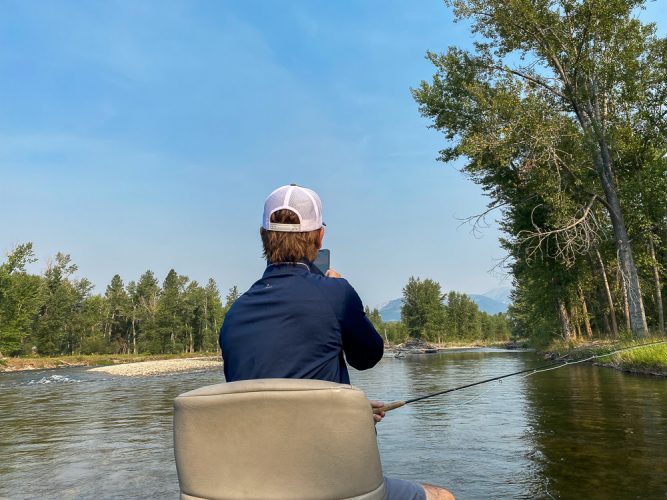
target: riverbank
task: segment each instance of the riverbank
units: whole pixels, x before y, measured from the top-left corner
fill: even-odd
[[[5,372],[52,369],[74,367],[92,367],[92,370],[122,376],[137,376],[192,371],[202,369],[211,369],[222,366],[220,352],[209,353],[187,353],[154,355],[146,354],[133,354],[73,355],[49,357],[42,357],[34,356],[22,357],[0,358],[0,373]],[[508,348],[526,347],[522,345],[509,345],[507,341],[482,341],[426,344],[428,343],[409,341],[407,347],[403,344],[394,345],[390,344],[385,344],[385,351],[389,353],[401,351],[406,352],[436,352],[454,349],[487,347]]]
[[[505,340],[501,341],[497,341],[475,340],[477,341],[463,342],[458,342],[436,343],[433,345],[440,350],[456,349],[469,348],[487,348],[510,349],[515,349],[526,348],[529,346],[525,343]]]
[[[501,341],[479,340],[464,342],[445,342],[441,343],[433,342],[429,342],[419,339],[410,338],[404,342],[396,344],[390,343],[385,343],[385,355],[398,354],[428,354],[450,350],[484,348],[515,349],[528,348],[528,343],[521,341]]]
[[[83,355],[74,355],[50,357],[22,357],[0,358],[0,372],[9,372],[74,367],[112,367],[138,363],[168,361],[174,360],[179,361],[191,359],[208,359],[221,365],[219,353],[212,352],[210,353],[188,353],[153,355],[145,354]],[[197,366],[196,362],[187,366]],[[169,367],[170,363],[166,363],[164,367]]]
[[[660,344],[632,349],[590,361],[597,365],[608,367],[630,373],[667,377],[667,344]],[[667,339],[658,337],[636,341],[629,341],[611,340],[555,342],[549,345],[545,350],[546,357],[553,359],[579,360],[612,352],[616,350],[653,342],[663,341]]]

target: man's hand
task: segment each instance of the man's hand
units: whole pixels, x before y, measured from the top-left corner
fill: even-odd
[[[376,425],[378,423],[384,418],[386,412],[381,412],[378,414],[373,414],[373,417]],[[380,408],[384,406],[384,403],[379,401],[374,400],[370,400],[371,407],[374,408]]]
[[[342,278],[342,277],[338,272],[331,268],[326,271],[325,276],[333,278]]]

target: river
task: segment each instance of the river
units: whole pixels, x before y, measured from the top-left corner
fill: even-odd
[[[385,475],[441,484],[451,489],[460,499],[521,498],[667,498],[667,379],[640,377],[590,365],[576,365],[527,377],[514,377],[409,405],[389,413],[378,426],[378,438]],[[137,378],[113,377],[81,368],[0,374],[0,498],[179,498],[172,446],[172,399],[182,392],[222,381],[222,374],[216,371]],[[371,371],[350,373],[354,384],[364,389],[369,396],[387,401],[412,397],[535,366],[541,362],[532,353],[484,349],[415,356],[403,359],[385,358]]]

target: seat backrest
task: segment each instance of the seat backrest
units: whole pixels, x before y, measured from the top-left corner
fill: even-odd
[[[264,379],[212,385],[182,394],[174,400],[174,444],[176,463],[182,499],[286,499],[295,500],[348,499],[379,500],[385,497],[383,477],[370,405],[362,391],[349,385],[313,380],[285,379]]]

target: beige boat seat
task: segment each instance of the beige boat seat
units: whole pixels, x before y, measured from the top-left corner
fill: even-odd
[[[351,386],[315,380],[283,379],[265,379],[211,385],[182,394],[174,400],[174,450],[182,499],[221,499],[288,500],[349,499],[368,500],[385,499],[385,490],[370,404],[361,390]]]

